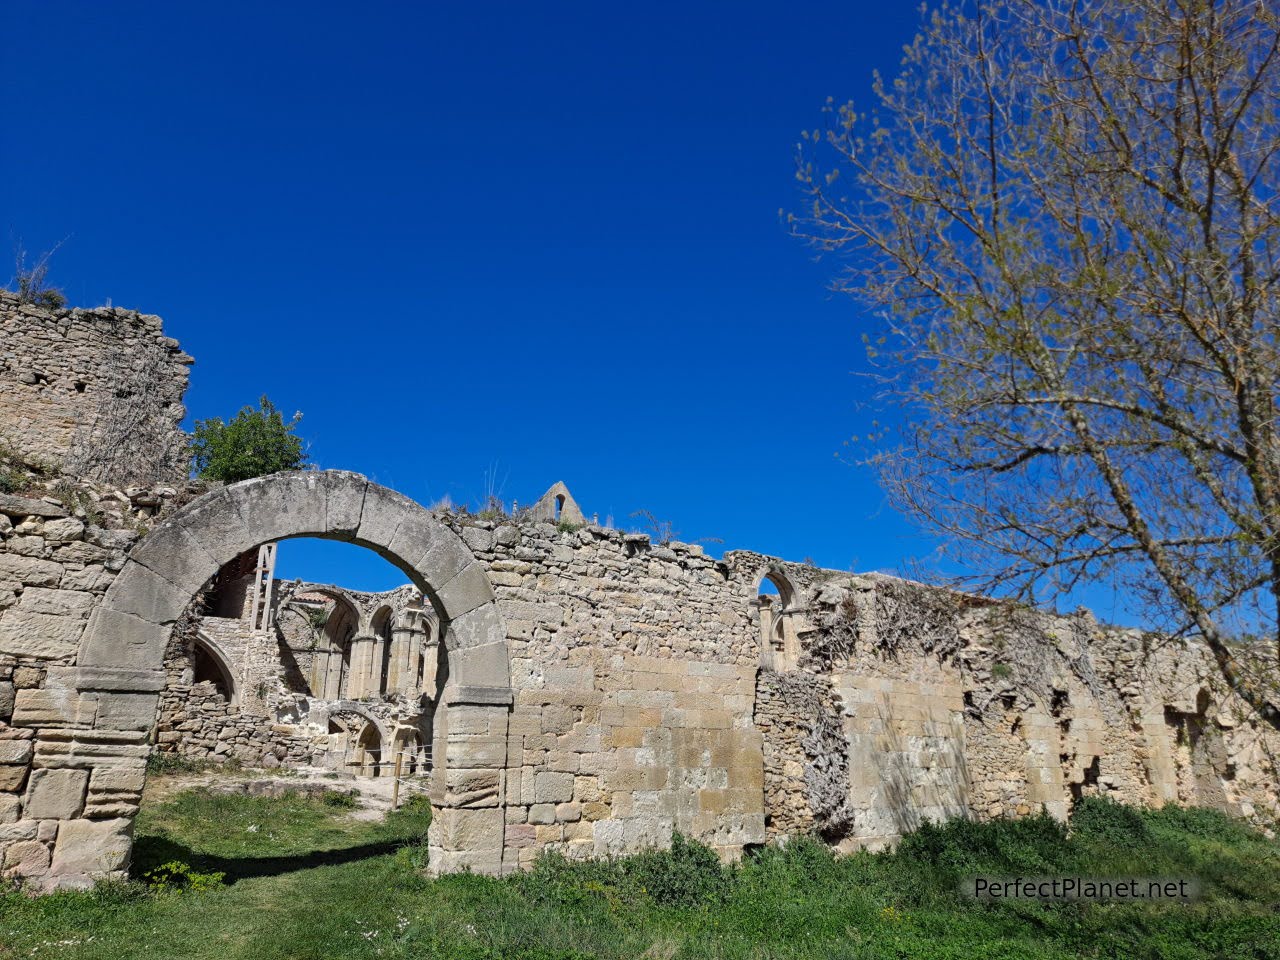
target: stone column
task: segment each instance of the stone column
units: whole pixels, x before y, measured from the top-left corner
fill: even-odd
[[[385,648],[388,641],[384,638],[375,636],[369,639],[369,665],[367,695],[375,697],[379,695],[382,689],[383,672]]]
[[[10,845],[6,856],[36,888],[88,887],[99,878],[123,878],[129,862],[132,827],[144,780],[149,737],[166,677],[162,670],[50,666],[43,687],[17,690],[9,735],[0,745],[28,769],[21,771],[26,781],[16,819],[0,828],[0,840]]]
[[[391,651],[387,681],[387,693],[400,693],[406,690],[404,679],[407,664],[408,630],[403,626],[397,625],[392,629]]]
[[[422,655],[422,642],[425,634],[419,629],[415,628],[411,631],[408,644],[406,692],[412,696],[416,696],[423,692],[423,677],[420,671],[419,666]]]
[[[758,598],[758,605],[760,621],[760,665],[767,669],[772,669],[775,662],[773,634],[774,628],[774,614],[771,596],[763,595]]]
[[[343,666],[343,658],[341,649],[331,649],[326,656],[326,668],[324,685],[320,694],[324,699],[335,700],[341,696],[341,685]]]
[[[360,699],[365,696],[369,670],[369,637],[357,636],[350,641],[351,651],[346,697],[350,699]]]
[[[437,711],[435,718],[435,760],[431,791],[433,815],[429,833],[429,871],[434,875],[469,869],[476,873],[494,875],[516,868],[517,864],[504,864],[506,778],[508,767],[508,724],[512,692],[508,689],[473,687],[452,689],[446,699],[448,708]]]

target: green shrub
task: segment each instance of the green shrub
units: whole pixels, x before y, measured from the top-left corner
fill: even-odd
[[[258,410],[246,406],[227,424],[219,418],[197,421],[191,445],[193,469],[201,480],[231,483],[281,471],[302,469],[308,466],[302,441],[294,432],[302,416],[298,412],[287,424],[267,397],[262,396]]]
[[[1071,827],[1075,835],[1083,842],[1115,849],[1148,849],[1152,843],[1152,838],[1141,813],[1135,808],[1118,803],[1104,797],[1092,796],[1083,799],[1075,805],[1071,818]]]
[[[26,474],[14,467],[0,464],[0,493],[13,494],[21,490],[26,486],[27,480]]]
[[[327,789],[319,796],[324,806],[334,809],[347,810],[353,810],[360,807],[359,798],[353,792],[349,792]]]
[[[225,878],[225,872],[213,872],[203,873],[195,871],[187,864],[181,861],[172,860],[148,871],[143,875],[143,881],[152,892],[161,895],[171,893],[202,892],[223,886]]]
[[[927,820],[918,830],[903,837],[898,850],[899,859],[941,869],[946,876],[958,877],[978,873],[1012,873],[1048,870],[1067,859],[1069,852],[1066,826],[1043,812],[1036,816],[980,823],[960,817],[939,825]]]
[[[687,907],[717,903],[725,897],[730,885],[730,873],[721,863],[716,853],[706,846],[676,831],[670,849],[646,851],[623,860],[624,875],[659,905]]]

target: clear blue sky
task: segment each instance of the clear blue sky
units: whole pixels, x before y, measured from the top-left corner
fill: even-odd
[[[825,97],[867,99],[873,68],[893,72],[918,16],[909,3],[410,4],[91,2],[8,0],[1,72],[9,110],[0,142],[0,208],[7,237],[39,252],[67,236],[50,275],[76,305],[111,303],[156,313],[197,360],[187,401],[191,418],[230,415],[265,392],[285,411],[304,411],[302,431],[319,466],[358,470],[419,500],[478,501],[494,468],[502,497],[527,503],[562,478],[585,509],[627,524],[641,507],[672,521],[685,538],[722,537],[713,551],[742,547],[840,569],[892,569],[932,548],[887,508],[870,472],[836,461],[847,435],[866,432],[859,310],[825,289],[833,267],[787,236],[778,209],[799,204],[791,163],[799,130],[819,125]],[[378,588],[399,580],[340,552],[286,551],[285,572]]]

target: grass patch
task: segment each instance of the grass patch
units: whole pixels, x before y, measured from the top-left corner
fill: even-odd
[[[575,863],[544,856],[532,872],[500,880],[465,874],[428,881],[417,872],[429,813],[421,805],[393,815],[384,825],[353,821],[320,797],[258,798],[187,793],[145,811],[138,824],[139,858],[178,860],[199,874],[226,872],[225,885],[158,895],[135,883],[31,900],[16,894],[0,895],[0,957],[42,955],[103,960],[129,956],[270,960],[367,957],[472,960],[584,960],[588,958],[762,960],[918,958],[933,960],[1095,957],[1142,960],[1280,958],[1280,846],[1213,812],[1172,808],[1147,812],[1091,799],[1080,806],[1070,831],[1048,818],[927,826],[905,840],[896,853],[837,857],[812,840],[763,851],[733,869],[721,866],[705,847],[680,839],[671,850],[604,862]],[[958,894],[958,880],[973,875],[1193,876],[1200,879],[1205,899],[1193,904],[976,903]]]

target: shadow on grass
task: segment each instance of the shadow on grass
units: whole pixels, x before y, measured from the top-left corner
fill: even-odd
[[[187,864],[199,872],[220,872],[225,874],[225,883],[229,885],[245,879],[273,876],[325,866],[336,866],[390,854],[413,842],[402,839],[368,843],[348,847],[273,857],[224,857],[197,852],[190,847],[163,836],[147,835],[135,840],[131,874],[136,879],[142,879],[146,872],[162,864],[176,860]]]

